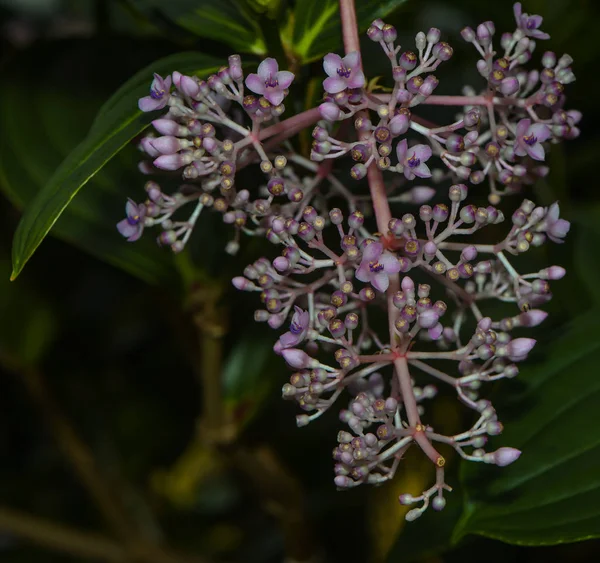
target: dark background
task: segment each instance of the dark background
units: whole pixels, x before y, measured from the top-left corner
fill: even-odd
[[[0,561],[36,563],[88,560],[82,555],[66,555],[74,542],[50,525],[99,534],[138,552],[153,551],[139,560],[160,560],[158,544],[215,561],[282,562],[284,549],[323,555],[327,562],[368,562],[398,540],[411,542],[410,558],[428,562],[489,561],[597,561],[600,547],[596,541],[553,547],[520,547],[474,537],[457,547],[420,557],[413,544],[427,545],[436,531],[407,527],[402,537],[396,488],[337,493],[333,487],[331,453],[338,425],[334,414],[302,430],[295,428],[295,407],[278,398],[286,370],[267,354],[272,337],[251,321],[255,304],[234,293],[224,281],[261,254],[253,244],[235,259],[209,249],[204,239],[196,248],[197,263],[207,276],[154,286],[80,249],[87,234],[64,227],[60,239],[49,237],[15,283],[9,284],[11,240],[25,199],[18,190],[34,190],[86,132],[99,105],[132,74],[159,57],[196,47],[225,59],[231,51],[219,42],[196,38],[157,16],[145,19],[128,8],[126,1],[6,0],[0,2],[0,97],[3,171],[14,157],[23,166],[23,187],[4,171],[0,181],[4,193],[0,205]],[[543,29],[553,36],[544,47],[573,55],[577,81],[568,87],[569,106],[584,112],[581,138],[551,150],[552,175],[530,195],[545,205],[559,198],[563,215],[574,223],[566,244],[553,249],[552,259],[570,271],[550,308],[554,314],[551,326],[559,326],[598,302],[600,198],[596,180],[600,153],[598,89],[598,3],[592,0],[544,2],[526,2],[525,11],[544,15]],[[409,0],[391,19],[408,45],[416,31],[437,25],[455,49],[455,57],[440,74],[440,93],[456,92],[465,79],[477,84],[474,51],[459,38],[460,27],[493,18],[498,30],[513,29],[512,2]],[[198,425],[204,410],[202,374],[217,346],[222,347],[228,374],[225,391],[227,408],[241,430],[234,445],[209,446]],[[116,170],[106,182],[121,193],[121,203],[113,206],[99,196],[97,204],[107,218],[105,239],[113,245],[123,244],[114,228],[127,196],[140,196],[144,180],[136,174],[134,150],[129,171]],[[367,41],[364,64],[370,77],[385,73],[386,62]],[[409,459],[398,480],[405,483],[423,471],[417,460]],[[17,140],[15,130],[5,130],[10,112],[28,134]],[[226,334],[213,342],[202,327],[215,322]],[[59,551],[33,545],[27,538],[53,538]],[[304,70],[304,77],[320,76],[319,62]],[[210,231],[214,246],[225,244],[219,231]],[[459,503],[460,492],[447,501]],[[60,139],[52,132],[67,131]],[[394,561],[410,560],[396,554]]]

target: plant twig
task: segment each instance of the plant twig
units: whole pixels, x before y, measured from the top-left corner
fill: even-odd
[[[230,451],[229,456],[238,470],[242,472],[254,487],[265,510],[278,520],[283,536],[286,556],[298,562],[310,561],[315,556],[315,543],[305,504],[305,494],[300,483],[293,476],[282,464],[272,449],[264,445],[254,449],[236,448]]]
[[[115,535],[127,543],[132,543],[140,535],[137,527],[127,514],[118,496],[114,494],[114,489],[103,477],[89,448],[78,435],[51,395],[39,370],[32,367],[24,367],[18,371],[31,397],[50,426],[59,448],[87,490]]]
[[[96,534],[75,529],[37,517],[6,507],[0,507],[0,529],[15,536],[32,542],[48,549],[68,554],[74,557],[111,562],[124,562],[133,561],[147,563],[208,563],[205,559],[180,555],[169,551],[155,550],[148,551],[143,549],[130,551],[109,538]]]

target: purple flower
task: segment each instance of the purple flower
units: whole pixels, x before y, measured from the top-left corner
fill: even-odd
[[[310,318],[308,311],[304,311],[299,307],[295,305],[295,311],[290,326],[290,330],[282,335],[279,339],[280,344],[282,349],[293,348],[303,341],[306,336],[308,330]]]
[[[408,180],[412,180],[417,176],[421,178],[427,178],[431,177],[431,171],[425,163],[432,155],[432,149],[427,145],[421,144],[408,148],[407,141],[408,140],[404,139],[398,143],[396,150],[399,164],[403,166],[404,175]]]
[[[133,200],[129,199],[126,205],[126,215],[128,216],[117,224],[117,229],[122,236],[126,237],[129,242],[137,241],[141,237],[144,227],[144,222],[146,214],[146,206],[143,204],[136,204]]]
[[[158,110],[163,108],[167,105],[170,95],[170,89],[172,80],[169,75],[165,80],[159,75],[155,73],[153,81],[150,88],[150,95],[142,98],[139,100],[138,105],[139,109],[144,112],[148,112]]]
[[[560,219],[559,216],[560,211],[558,202],[554,202],[548,210],[546,217],[546,227],[545,229],[546,233],[551,240],[556,243],[564,243],[562,239],[566,236],[570,229],[570,222],[564,219]]]
[[[365,247],[360,265],[355,274],[356,278],[363,282],[369,282],[377,291],[385,292],[389,285],[389,275],[400,272],[401,267],[397,257],[384,251],[382,243],[376,242],[372,242]]]
[[[360,65],[360,52],[354,51],[342,58],[338,54],[330,53],[324,57],[323,67],[328,76],[323,83],[324,90],[331,94],[336,94],[348,88],[354,89],[363,87],[365,83],[365,77]]]
[[[260,63],[256,74],[250,74],[246,79],[246,86],[254,92],[265,97],[272,105],[277,106],[281,104],[285,96],[284,90],[290,86],[294,78],[294,74],[288,71],[279,71],[277,61],[272,58],[267,58]]]
[[[516,134],[516,139],[514,149],[515,154],[521,156],[528,155],[535,160],[542,161],[545,159],[545,152],[542,143],[548,139],[551,135],[550,129],[545,124],[532,124],[530,118],[520,119],[517,125]]]
[[[550,35],[539,30],[543,20],[542,16],[536,15],[529,15],[526,13],[522,13],[521,3],[515,3],[513,8],[517,27],[523,31],[525,35],[537,39],[549,39]]]

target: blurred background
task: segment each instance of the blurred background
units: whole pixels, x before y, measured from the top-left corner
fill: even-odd
[[[62,161],[85,136],[101,104],[132,75],[160,57],[196,49],[224,60],[233,52],[226,35],[218,39],[186,14],[211,8],[204,0],[176,2],[125,0],[0,0],[0,449],[0,562],[134,561],[164,563],[226,561],[252,563],[288,561],[367,562],[373,561],[490,562],[594,561],[600,559],[600,544],[594,540],[554,546],[519,546],[514,543],[561,543],[559,532],[538,541],[501,541],[488,538],[508,539],[492,523],[454,545],[449,540],[466,500],[478,494],[461,489],[470,476],[458,476],[460,463],[453,459],[456,494],[450,495],[447,510],[405,527],[397,493],[425,486],[431,469],[417,456],[407,458],[394,484],[377,489],[363,487],[344,493],[335,492],[331,454],[339,424],[334,412],[303,430],[295,427],[296,406],[279,399],[287,371],[270,350],[275,336],[252,321],[256,302],[234,292],[229,280],[262,253],[260,243],[246,243],[236,258],[221,252],[228,235],[218,222],[206,221],[195,234],[192,250],[176,259],[154,246],[152,237],[130,246],[115,231],[127,197],[142,199],[144,179],[138,172],[136,148],[127,147],[77,196],[16,282],[9,282],[11,242],[22,211]],[[553,317],[535,336],[546,341],[532,362],[543,367],[554,341],[582,322],[587,343],[600,341],[600,323],[579,318],[600,303],[600,197],[596,182],[600,152],[596,29],[600,7],[594,0],[525,1],[524,11],[544,15],[543,29],[553,36],[543,48],[571,54],[577,81],[567,88],[568,106],[583,111],[580,139],[551,149],[551,174],[527,195],[545,206],[558,199],[562,215],[574,224],[566,244],[552,247],[530,260],[565,265],[569,276],[554,284]],[[515,29],[511,2],[406,0],[386,19],[397,26],[403,45],[412,45],[415,31],[438,26],[456,53],[440,74],[440,93],[458,92],[465,80],[478,85],[474,51],[460,39],[460,29],[492,18],[500,31]],[[566,492],[563,505],[548,507],[549,530],[568,524],[571,512],[585,511],[585,526],[600,534],[600,451],[597,441],[597,370],[592,357],[585,368],[566,362],[552,393],[568,395],[589,388],[590,401],[580,410],[577,429],[559,420],[566,432],[584,433],[589,443],[584,455],[560,469]],[[248,0],[244,8],[260,25],[268,46],[274,1]],[[451,426],[460,424],[462,411],[442,396],[431,417]],[[371,77],[387,73],[386,61],[368,40],[364,45],[365,68]],[[309,85],[322,72],[317,60],[297,72]],[[588,470],[585,492],[568,492],[581,468]],[[307,102],[301,92],[292,92],[300,109]],[[582,375],[571,385],[569,373]],[[507,199],[506,210],[518,205]]]

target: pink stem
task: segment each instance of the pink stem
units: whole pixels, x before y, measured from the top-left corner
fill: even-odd
[[[398,379],[402,398],[410,426],[415,429],[414,439],[433,462],[440,467],[444,464],[444,459],[435,449],[425,434],[423,425],[421,424],[406,357],[399,357],[394,360],[394,364]],[[368,168],[367,177],[378,229],[384,236],[387,234],[391,213],[382,173],[374,161]],[[354,0],[339,0],[343,39],[346,54],[355,51],[360,52],[356,14]],[[393,303],[393,296],[400,288],[399,274],[390,275],[390,283],[386,293],[388,308],[390,347],[395,348],[396,336],[394,322],[397,310]],[[368,119],[368,111],[366,109],[358,115],[363,115]],[[368,138],[371,134],[364,135]]]
[[[490,99],[484,96],[455,96],[431,95],[420,104],[429,105],[440,105],[457,106],[480,105],[485,106],[490,104]]]
[[[406,357],[399,357],[394,360],[394,364],[400,386],[400,388],[403,399],[410,396],[414,399],[414,394]],[[415,399],[407,402],[405,400],[404,404],[408,420],[411,427],[415,427],[421,423]]]
[[[281,135],[280,139],[281,141],[294,135],[301,130],[315,123],[321,119],[318,107],[315,107],[293,116],[279,123],[275,124],[260,131],[259,136],[259,140],[262,141],[276,135]]]
[[[342,30],[344,46],[346,54],[355,51],[360,52],[360,46],[358,34],[358,27],[354,0],[339,0],[341,23],[342,21]]]

